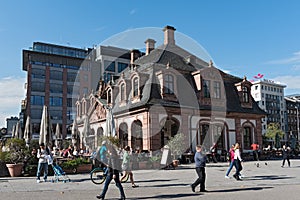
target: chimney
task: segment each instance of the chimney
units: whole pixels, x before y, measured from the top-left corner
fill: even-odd
[[[131,52],[131,59],[130,64],[133,64],[136,59],[140,56],[140,51],[136,49],[132,49]]]
[[[166,26],[166,28],[165,26],[163,30],[164,32],[164,45],[171,44],[171,45],[175,45],[174,32],[176,29],[174,27],[170,26]]]
[[[155,45],[156,41],[152,39],[148,39],[145,41],[146,47],[146,55],[150,54],[150,53],[154,48],[155,50]]]

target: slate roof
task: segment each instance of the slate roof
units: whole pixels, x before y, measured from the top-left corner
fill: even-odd
[[[190,73],[197,70],[205,69],[208,64],[203,61],[193,65],[185,60],[191,54],[176,45],[164,45],[151,51],[149,55],[142,56],[133,63],[137,66],[136,71],[139,73],[147,75],[148,79],[142,84],[141,98],[139,102],[133,103],[130,99],[125,106],[120,107],[119,94],[115,99],[115,104],[113,111],[115,114],[134,110],[138,108],[147,107],[154,105],[159,105],[169,107],[191,108],[203,110],[210,110],[212,107],[205,105],[201,105],[197,98],[196,85],[193,77]],[[219,69],[219,71],[223,79],[226,93],[226,112],[251,113],[265,115],[264,111],[260,109],[252,97],[253,108],[245,108],[241,107],[237,90],[235,84],[242,81],[242,79],[225,73]],[[160,85],[157,77],[156,76],[156,72],[168,66],[174,69],[182,75],[177,76],[177,86],[178,92],[177,101],[170,101],[161,98],[160,91]],[[127,68],[122,72],[125,78],[125,79],[130,77],[134,70],[131,68]],[[214,110],[224,110],[224,108],[218,108],[214,106]],[[132,94],[130,90],[129,94]]]

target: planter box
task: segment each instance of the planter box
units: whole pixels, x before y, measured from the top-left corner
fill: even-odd
[[[87,173],[91,171],[92,169],[92,164],[81,164],[75,168],[71,169],[64,169],[63,167],[63,171],[68,174],[83,173]]]
[[[148,161],[140,161],[139,163],[138,161],[139,167],[139,169],[148,169],[149,168],[148,163]]]
[[[77,169],[77,173],[86,173],[91,171],[92,169],[92,164],[82,164],[78,166]]]

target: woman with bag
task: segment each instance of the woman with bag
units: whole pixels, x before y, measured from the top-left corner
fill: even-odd
[[[239,178],[240,172],[242,169],[242,163],[241,165],[242,160],[241,156],[240,147],[239,143],[236,143],[234,149],[234,165],[236,169],[236,173],[233,176],[236,180],[241,181],[240,176]]]
[[[138,187],[138,185],[135,185],[133,177],[133,174],[131,170],[131,159],[130,150],[130,146],[126,146],[124,149],[125,151],[123,155],[122,170],[125,172],[121,178],[121,180],[124,178],[128,175],[129,175],[132,186],[134,188]]]

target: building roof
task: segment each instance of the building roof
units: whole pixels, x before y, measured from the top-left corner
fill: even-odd
[[[209,66],[203,60],[201,64],[188,62],[186,58],[191,55],[186,51],[175,45],[165,45],[161,47],[153,50],[147,55],[141,57],[134,62],[135,68],[131,67],[122,72],[122,77],[129,80],[133,73],[138,72],[141,77],[141,95],[140,100],[134,103],[130,99],[124,106],[120,106],[119,96],[115,96],[115,105],[113,109],[114,114],[121,113],[143,107],[148,107],[153,105],[157,105],[169,107],[198,109],[201,110],[212,110],[211,106],[202,105],[198,99],[195,81],[191,73],[198,70],[204,70]],[[257,104],[251,96],[253,104],[253,108],[245,108],[241,106],[237,90],[235,84],[242,81],[243,79],[233,76],[215,68],[220,74],[223,80],[226,94],[226,108],[220,106],[214,105],[214,110],[219,111],[246,113],[265,115],[265,112],[259,108]],[[160,84],[156,73],[160,70],[170,68],[177,73],[177,85],[175,86],[177,89],[177,97],[173,100],[162,98],[160,92],[161,91]],[[127,94],[132,94],[130,90]]]

